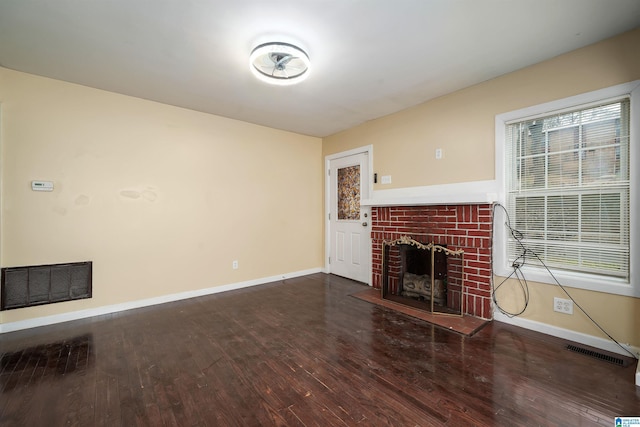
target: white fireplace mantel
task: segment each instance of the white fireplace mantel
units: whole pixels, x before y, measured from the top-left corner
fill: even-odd
[[[496,180],[488,180],[486,181],[477,181],[461,183],[391,189],[387,190],[376,190],[371,192],[371,197],[367,199],[362,199],[361,206],[410,206],[452,204],[477,204],[492,203],[499,200],[499,195],[500,191]]]

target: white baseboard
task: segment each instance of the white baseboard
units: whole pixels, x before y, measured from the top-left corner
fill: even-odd
[[[241,282],[173,294],[101,307],[41,317],[8,323],[0,324],[0,334],[20,330],[55,324],[75,320],[134,309],[208,295],[254,286],[307,275],[322,272],[321,267],[312,269],[278,275]]]
[[[511,318],[496,310],[494,313],[494,320],[532,330],[553,336],[590,346],[603,350],[629,357],[631,355],[626,352],[611,340],[606,339],[574,331],[539,322],[518,317]],[[640,347],[635,347],[628,344],[621,344],[628,350],[637,356],[640,355]]]

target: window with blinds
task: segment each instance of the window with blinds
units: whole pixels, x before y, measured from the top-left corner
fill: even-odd
[[[523,254],[528,265],[545,265],[551,268],[619,278],[629,281],[630,267],[630,159],[630,102],[628,97],[560,113],[506,124],[506,203],[512,226],[517,232],[508,238],[506,248],[509,263],[524,262]],[[524,248],[533,251],[538,257],[523,253]]]

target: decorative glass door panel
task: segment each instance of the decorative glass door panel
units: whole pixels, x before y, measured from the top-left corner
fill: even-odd
[[[360,220],[360,200],[361,196],[360,185],[360,165],[356,165],[338,169],[337,180],[338,204],[338,220]]]

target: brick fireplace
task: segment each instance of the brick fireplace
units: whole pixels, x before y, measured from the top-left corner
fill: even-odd
[[[491,300],[491,257],[492,223],[491,204],[468,204],[466,205],[408,206],[396,206],[372,207],[371,217],[372,221],[372,286],[379,289],[382,284],[383,242],[398,239],[403,236],[408,236],[420,242],[443,245],[452,250],[464,250],[464,314],[486,319],[492,319]]]

